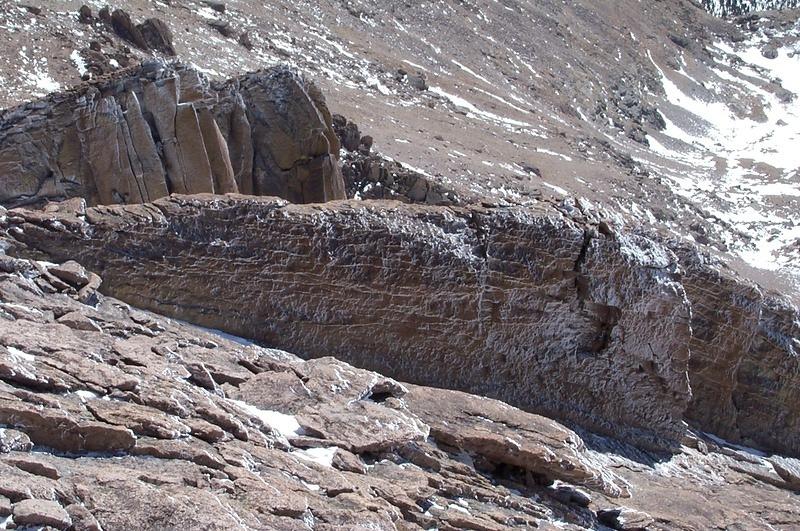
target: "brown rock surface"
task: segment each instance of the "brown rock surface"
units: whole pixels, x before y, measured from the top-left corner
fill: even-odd
[[[95,425],[116,431],[118,422],[128,426],[190,427],[173,440],[137,435],[129,447],[108,448],[104,430],[83,431],[83,445],[65,448],[63,435],[34,422],[0,421],[30,436],[38,445],[35,453],[16,450],[0,455],[0,513],[13,512],[9,523],[83,529],[305,529],[312,523],[315,529],[493,529],[526,528],[597,529],[608,512],[652,522],[649,529],[691,529],[736,526],[740,529],[791,528],[800,524],[800,510],[789,471],[794,461],[776,456],[765,458],[707,440],[706,454],[683,446],[674,456],[658,456],[589,434],[582,437],[556,422],[524,412],[497,401],[456,392],[404,384],[328,357],[304,361],[290,354],[218,335],[133,308],[101,295],[93,307],[78,302],[68,288],[43,290],[50,278],[38,264],[6,258],[0,277],[0,304],[20,311],[0,317],[0,357],[21,372],[41,373],[46,382],[69,353],[92,360],[90,364],[74,366],[59,391],[0,375],[0,394],[14,411],[58,411],[61,418],[78,425],[91,416]],[[52,323],[63,312],[80,313],[104,323],[101,331],[75,331]],[[92,365],[123,373],[140,384],[100,387]],[[213,391],[197,384],[185,367],[202,363],[216,387]],[[776,479],[749,472],[744,463],[765,471],[775,463]],[[414,423],[424,436],[399,436],[405,423]],[[302,425],[323,426],[328,433],[303,433]],[[363,448],[355,442],[368,435],[373,442]],[[584,495],[567,499],[562,493],[571,489]],[[360,430],[372,421],[370,433]]]
[[[67,528],[72,525],[71,519],[66,511],[56,502],[44,500],[29,499],[16,503],[13,507],[13,519],[16,524],[25,525],[31,525],[48,526],[62,530]]]
[[[348,202],[309,207],[288,205],[273,199],[210,196],[174,197],[143,206],[88,209],[84,221],[66,214],[56,220],[69,230],[51,230],[52,221],[21,211],[12,212],[13,233],[19,241],[57,261],[72,257],[100,271],[110,292],[135,305],[236,334],[249,336],[309,357],[330,355],[416,383],[460,389],[503,399],[521,407],[576,421],[587,427],[662,448],[680,440],[685,428],[682,418],[690,397],[687,378],[688,306],[676,274],[674,255],[645,237],[606,236],[547,207],[510,209],[411,207],[393,203]],[[124,256],[110,250],[125,248]]]
[[[697,426],[727,439],[769,450],[800,456],[800,312],[785,297],[766,292],[754,283],[744,280],[719,262],[698,254],[695,250],[677,246],[684,270],[682,281],[692,305],[692,327],[690,376],[694,399],[686,415]]]
[[[0,204],[10,205],[38,203],[72,197],[84,197],[91,204],[140,203],[154,200],[172,193],[241,192],[285,197],[299,203],[345,198],[344,184],[336,160],[339,146],[324,99],[317,88],[283,66],[244,76],[225,83],[212,83],[186,66],[153,60],[140,66],[128,68],[42,100],[0,112],[0,170],[5,180],[0,195]],[[125,27],[126,13],[115,11],[115,24]]]

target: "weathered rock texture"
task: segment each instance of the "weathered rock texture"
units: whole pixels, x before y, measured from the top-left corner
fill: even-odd
[[[284,67],[247,75],[222,84],[210,83],[197,72],[182,65],[154,61],[80,86],[73,90],[0,112],[0,173],[3,177],[0,205],[35,204],[72,197],[85,197],[90,204],[143,203],[173,193],[241,193],[279,196],[295,202],[317,202],[344,198],[344,184],[336,160],[339,146],[323,96],[316,87]]]
[[[386,159],[376,154],[370,154],[366,149],[344,154],[341,160],[343,177],[348,197],[355,197],[363,199],[377,199],[396,200],[404,202],[440,205],[456,205],[473,200],[479,202],[476,198],[457,193],[417,172],[405,167],[400,163]]]
[[[521,407],[574,421],[586,427],[651,446],[674,446],[686,428],[682,419],[690,397],[688,376],[689,308],[676,274],[675,255],[643,237],[601,234],[547,207],[506,209],[425,207],[388,202],[342,202],[311,206],[289,205],[277,199],[210,196],[174,197],[139,206],[90,208],[83,215],[60,212],[13,211],[9,215],[10,235],[55,261],[74,259],[102,273],[107,291],[132,304],[291,350],[305,357],[331,356],[416,383],[464,390],[502,399]]]
[[[75,263],[56,264],[18,259],[0,254],[0,527],[24,526],[84,530],[170,529],[205,530],[406,530],[602,529],[604,523],[619,529],[707,529],[733,527],[746,530],[794,528],[800,525],[800,504],[795,490],[800,483],[800,461],[776,456],[763,458],[699,438],[663,463],[654,455],[586,433],[596,450],[587,448],[580,436],[556,422],[484,397],[406,384],[328,357],[308,361],[133,308],[95,292],[100,278]]]
[[[726,438],[768,450],[800,455],[800,311],[784,298],[773,294],[766,294],[756,285],[732,273],[722,264],[699,254],[692,248],[675,246],[679,253],[684,271],[682,282],[692,303],[692,329],[690,375],[694,399],[687,414],[693,423],[706,430]]]
[[[412,387],[330,358],[304,362],[287,353],[233,342],[186,325],[180,325],[102,297],[93,307],[76,301],[79,286],[55,282],[54,266],[0,256],[0,424],[19,434],[25,434],[38,446],[4,448],[0,454],[0,496],[12,503],[13,522],[20,525],[49,525],[62,530],[78,520],[97,529],[303,529],[306,524],[315,529],[383,529],[456,528],[493,529],[534,526],[550,519],[564,519],[588,527],[597,521],[593,511],[548,499],[538,503],[531,495],[547,493],[556,479],[611,497],[628,496],[627,487],[611,471],[593,463],[578,435],[549,420],[489,400],[458,396],[458,392]],[[61,315],[75,314],[98,325],[93,332],[61,323]],[[460,462],[462,452],[482,459],[484,470],[497,469],[492,477]],[[477,410],[497,423],[475,426],[467,412]],[[448,434],[455,431],[469,439],[462,447]],[[526,425],[530,431],[515,433],[511,423]],[[448,445],[440,449],[431,425]]]

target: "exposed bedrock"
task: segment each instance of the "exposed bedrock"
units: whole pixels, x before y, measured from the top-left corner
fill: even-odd
[[[523,208],[439,207],[368,201],[336,202],[320,205],[292,205],[278,199],[237,196],[172,196],[149,204],[88,208],[83,215],[56,210],[8,212],[9,232],[31,252],[37,249],[56,263],[72,258],[103,275],[105,290],[128,303],[285,348],[306,357],[332,356],[409,381],[483,394],[636,442],[640,446],[665,448],[674,445],[684,434],[683,416],[690,399],[688,376],[689,307],[676,271],[675,255],[642,236],[602,235],[546,206]]]
[[[628,483],[594,457],[576,433],[549,419],[524,412],[500,402],[446,390],[407,385],[328,357],[304,362],[290,353],[240,343],[130,306],[95,292],[90,305],[78,300],[88,278],[100,279],[75,263],[57,265],[0,255],[0,440],[0,528],[90,529],[294,530],[314,528],[318,530],[527,529],[546,526],[548,521],[570,521],[578,528],[595,528],[601,511],[619,506],[612,498],[623,496],[626,506],[633,502]]]
[[[343,180],[336,159],[340,148],[324,98],[315,86],[283,66],[242,76],[224,83],[209,83],[201,74],[183,65],[153,61],[39,100],[0,112],[0,173],[3,177],[0,204],[11,206],[41,203],[73,197],[85,197],[90,204],[131,204],[151,201],[172,193],[240,193],[279,196],[298,203],[326,201],[345,197]]]
[[[684,271],[682,282],[692,303],[692,326],[690,378],[694,398],[686,415],[692,423],[703,429],[728,439],[772,451],[800,455],[800,312],[786,299],[774,294],[765,294],[758,286],[735,275],[722,264],[701,255],[692,247],[674,246]]]

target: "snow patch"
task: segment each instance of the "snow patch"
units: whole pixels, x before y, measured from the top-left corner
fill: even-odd
[[[34,362],[35,360],[35,356],[27,353],[15,347],[11,346],[7,346],[6,348],[9,352],[11,354],[12,358],[16,358],[16,361],[25,360],[23,361]]]
[[[302,450],[298,450],[292,453],[292,455],[305,460],[315,462],[326,467],[332,467],[332,462],[338,447],[324,447],[322,448],[311,448]]]
[[[84,76],[87,72],[87,68],[86,63],[82,56],[80,54],[78,50],[73,50],[70,55],[70,59],[75,65],[77,69],[80,76]]]
[[[431,86],[428,90],[450,101],[453,105],[468,110],[467,116],[481,118],[500,123],[507,126],[524,127],[533,127],[528,123],[497,115],[490,112],[481,110],[471,103],[457,95],[451,94],[436,86]]]
[[[295,436],[300,434],[301,428],[295,416],[286,414],[271,410],[264,410],[239,400],[227,399],[248,414],[258,419],[264,424],[272,428],[285,437]]]

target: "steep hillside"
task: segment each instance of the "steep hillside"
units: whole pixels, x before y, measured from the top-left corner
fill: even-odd
[[[0,10],[0,288],[0,529],[116,530],[141,529],[431,530],[578,529],[605,530],[798,529],[800,520],[800,10],[767,2],[487,0],[380,1],[133,0],[120,5],[44,0],[6,3]]]
[[[583,198],[619,226],[653,225],[666,234],[693,240],[759,283],[797,296],[798,200],[797,150],[792,148],[800,133],[794,95],[800,91],[793,73],[799,71],[797,12],[792,10],[734,21],[716,19],[688,0],[653,2],[618,0],[590,4],[554,2],[437,2],[414,3],[359,1],[318,3],[272,1],[257,9],[244,0],[230,0],[217,10],[200,1],[178,0],[166,4],[137,1],[124,3],[133,25],[155,16],[170,29],[175,53],[213,78],[221,79],[282,62],[295,66],[327,92],[332,110],[348,117],[373,139],[374,149],[460,195],[490,197],[499,202],[526,203],[544,195],[574,203],[568,196]],[[3,58],[0,100],[9,105],[119,67],[160,51],[139,49],[134,42],[120,38],[109,13],[100,18],[101,3],[90,3],[81,19],[78,2],[42,3],[38,16],[19,4],[0,15]]]

